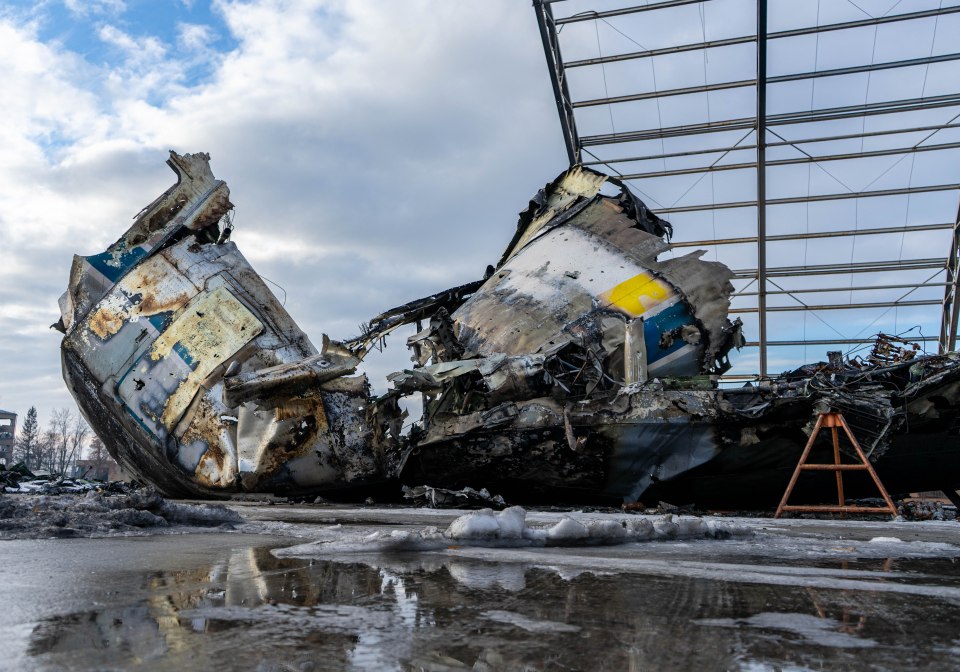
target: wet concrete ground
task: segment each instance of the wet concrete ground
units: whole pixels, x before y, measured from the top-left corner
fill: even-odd
[[[4,641],[1,669],[72,670],[330,670],[850,670],[957,669],[960,649],[960,523],[914,523],[747,520],[757,533],[748,539],[650,542],[606,547],[504,549],[461,546],[432,552],[279,559],[269,551],[305,541],[321,527],[340,523],[346,531],[446,525],[457,513],[416,510],[243,505],[235,507],[251,522],[237,532],[106,539],[0,541],[0,641]],[[551,521],[557,514],[529,514],[530,521]]]

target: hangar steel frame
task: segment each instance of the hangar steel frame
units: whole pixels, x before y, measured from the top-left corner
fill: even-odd
[[[956,350],[960,301],[957,297],[960,250],[960,172],[960,91],[960,71],[954,71],[954,89],[926,96],[927,77],[931,67],[958,67],[960,53],[935,53],[938,22],[960,12],[960,4],[918,9],[895,4],[882,14],[872,15],[856,3],[846,0],[866,16],[821,24],[819,3],[816,25],[787,25],[771,31],[771,12],[787,11],[777,0],[749,0],[753,30],[709,40],[704,24],[700,41],[647,48],[614,22],[629,17],[642,20],[662,13],[697,10],[703,23],[706,7],[722,0],[661,0],[638,4],[629,0],[533,0],[569,163],[600,167],[627,180],[648,201],[651,183],[690,176],[698,179],[727,172],[750,176],[753,197],[736,199],[712,198],[704,202],[648,203],[652,210],[670,219],[685,213],[736,211],[739,221],[751,220],[747,235],[713,235],[674,240],[675,248],[708,248],[735,270],[736,301],[731,312],[755,318],[756,338],[746,345],[756,349],[755,370],[732,376],[743,378],[771,374],[771,353],[777,348],[832,346],[862,347],[873,341],[873,334],[851,336],[831,327],[838,337],[808,336],[797,338],[771,338],[770,325],[779,317],[803,312],[830,326],[820,313],[917,309],[939,327],[937,335],[910,334],[909,341],[935,344],[939,352]],[[767,66],[772,47],[813,36],[819,51],[822,34],[850,35],[865,29],[874,31],[871,61],[820,68],[818,51],[813,69],[782,67],[772,74]],[[943,158],[950,169],[934,183],[914,185],[913,162],[907,182],[882,189],[852,189],[834,175],[833,166],[855,166],[857,161],[894,157],[897,162],[929,153]],[[874,259],[819,263],[787,264],[770,261],[770,245],[836,241],[875,237],[888,241],[900,235],[900,253]],[[810,229],[809,204],[878,199],[906,196],[906,214],[901,226],[861,226],[857,217]],[[771,88],[823,80],[836,87],[866,73],[867,93],[862,104],[834,104],[800,105],[771,113],[767,110]],[[658,125],[618,131],[614,126],[614,108],[651,100],[660,105],[666,98],[693,100],[707,96],[707,120],[674,124],[669,117],[660,116]],[[932,22],[933,38],[928,55],[876,61],[877,33],[881,26],[929,30]],[[843,188],[811,194],[809,171],[806,194],[769,195],[767,185],[773,170],[800,165],[815,166]],[[689,52],[703,54],[703,82],[695,85],[657,86],[655,62]],[[871,73],[890,71],[906,78],[923,70],[924,85],[920,96],[869,98]],[[653,86],[608,94],[606,67],[627,62],[648,62],[654,73]],[[754,45],[753,71],[726,78],[708,77],[708,56],[744,45]],[[712,118],[708,102],[712,92],[754,90],[752,113]],[[564,60],[562,30],[578,23],[595,28],[597,53]],[[807,231],[771,229],[781,206],[807,207]],[[951,207],[937,200],[935,221],[910,216],[910,197],[939,194],[954,199]],[[904,254],[905,242],[921,235],[937,235],[943,256]],[[605,94],[576,98],[575,76],[599,70]],[[583,116],[596,107],[609,110],[611,133],[584,133]],[[600,27],[611,29],[640,49],[602,51]],[[734,246],[751,246],[754,264],[736,264],[738,257],[724,252]],[[861,124],[859,132],[830,131],[850,119]],[[850,297],[845,301],[816,299],[842,291]],[[848,276],[847,285],[832,284],[830,276]],[[606,8],[567,12],[586,3]],[[673,151],[666,151],[666,140],[683,140]],[[649,153],[643,149],[658,141],[661,151]],[[849,151],[851,143],[860,142],[859,151]]]

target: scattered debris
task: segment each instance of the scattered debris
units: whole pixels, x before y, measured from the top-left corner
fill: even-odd
[[[898,514],[905,520],[915,520],[922,521],[926,520],[943,521],[954,521],[958,519],[957,514],[957,507],[951,504],[945,504],[939,501],[908,500],[901,503],[897,508]]]
[[[59,494],[89,492],[93,491],[119,494],[131,492],[137,486],[123,481],[102,482],[79,478],[68,478],[56,476],[34,474],[21,463],[16,463],[9,470],[0,465],[0,492],[7,493],[39,493],[53,495]]]
[[[187,504],[168,501],[153,489],[145,488],[128,494],[112,495],[89,491],[82,495],[64,495],[54,496],[42,494],[31,496],[17,495],[0,497],[0,539],[127,536],[132,535],[155,534],[162,528],[205,527],[231,525],[244,522],[239,514],[219,504]]]
[[[501,509],[506,507],[506,503],[500,495],[492,495],[485,487],[478,491],[466,486],[459,490],[450,490],[423,485],[414,487],[402,486],[403,498],[419,506],[425,506],[433,508],[458,508],[489,507]]]

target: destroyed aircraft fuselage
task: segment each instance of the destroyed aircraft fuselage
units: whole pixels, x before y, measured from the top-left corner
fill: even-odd
[[[671,226],[651,213],[622,183],[588,169],[573,167],[540,192],[521,215],[516,235],[487,278],[394,308],[373,319],[359,337],[315,348],[230,241],[228,188],[210,174],[207,155],[170,155],[180,181],[141,213],[130,230],[104,254],[76,258],[62,306],[64,374],[86,417],[120,464],[171,495],[214,495],[235,492],[322,493],[380,483],[499,488],[516,499],[544,496],[633,501],[652,496],[705,505],[763,496],[764,488],[781,493],[820,406],[843,408],[873,456],[892,463],[905,488],[924,480],[923,459],[937,465],[940,479],[949,481],[960,450],[953,428],[960,399],[960,367],[952,356],[906,362],[824,367],[748,388],[720,389],[716,377],[729,367],[728,352],[743,343],[739,324],[728,321],[731,273],[723,264],[701,260],[701,252],[665,259]],[[408,342],[415,365],[390,376],[391,391],[372,399],[365,377],[354,372],[372,345],[403,324],[423,327]],[[404,434],[399,399],[417,393],[424,398],[424,417]],[[941,437],[927,452],[903,440],[907,431]]]
[[[169,162],[179,182],[139,215],[131,229],[104,254],[74,258],[69,291],[62,298],[63,364],[65,377],[88,421],[118,462],[126,469],[170,495],[205,495],[228,492],[335,488],[382,477],[394,469],[378,451],[363,410],[370,394],[365,378],[350,376],[360,360],[332,346],[319,353],[233,244],[220,224],[231,208],[226,184],[213,178],[206,155],[172,155]]]

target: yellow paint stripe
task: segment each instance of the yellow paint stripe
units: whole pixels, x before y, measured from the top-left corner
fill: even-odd
[[[675,295],[672,288],[648,273],[643,272],[599,295],[600,299],[632,316],[636,317]]]

